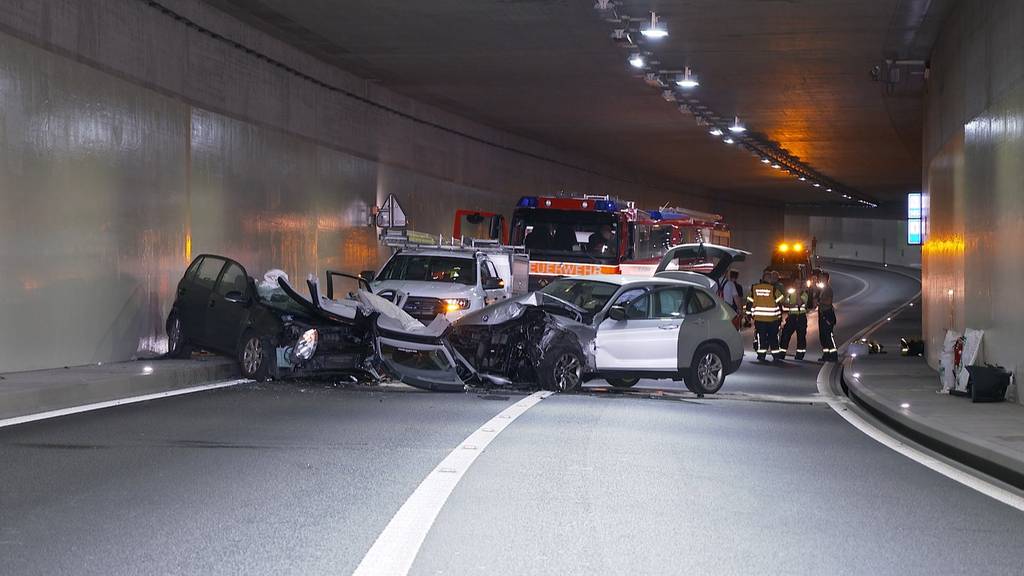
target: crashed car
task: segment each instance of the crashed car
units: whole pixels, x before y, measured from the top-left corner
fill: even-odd
[[[682,380],[696,394],[712,394],[721,389],[727,375],[739,368],[743,354],[742,340],[732,324],[733,310],[715,296],[716,281],[733,262],[745,259],[746,252],[720,246],[693,244],[674,247],[663,258],[654,276],[597,275],[562,278],[527,296],[507,300],[466,315],[447,326],[436,321],[427,327],[401,321],[394,315],[381,315],[377,321],[377,353],[388,369],[410,385],[437,390],[462,390],[466,384],[526,385],[559,391],[576,391],[587,379],[604,378],[615,387],[631,387],[641,378]]]
[[[276,378],[314,374],[343,374],[358,378],[375,377],[372,323],[377,315],[375,310],[356,300],[334,300],[332,293],[321,297],[315,276],[307,280],[310,298],[303,297],[289,284],[287,275],[277,270],[269,271],[259,286],[240,263],[222,256],[203,254],[194,259],[177,286],[177,295],[167,319],[168,357],[188,358],[194,348],[202,348],[236,357],[243,377],[263,381],[270,377]],[[359,283],[358,277],[328,271],[328,292],[333,292],[335,279],[340,276]]]

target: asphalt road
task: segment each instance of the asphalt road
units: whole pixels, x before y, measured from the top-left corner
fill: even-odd
[[[1024,570],[1024,515],[931,471],[867,438],[823,405],[759,401],[779,396],[802,398],[814,393],[819,364],[788,362],[783,366],[748,363],[724,385],[723,398],[664,400],[598,392],[550,397],[520,416],[484,450],[448,499],[412,567],[413,574],[762,574],[1017,574]],[[469,434],[521,397],[438,394],[403,389],[351,390],[320,384],[291,383],[228,388],[0,429],[0,574],[346,574],[352,571],[402,504],[429,472]],[[916,292],[917,283],[892,273],[836,266],[835,280],[838,305],[840,341]],[[664,383],[645,381],[640,385],[653,394]]]

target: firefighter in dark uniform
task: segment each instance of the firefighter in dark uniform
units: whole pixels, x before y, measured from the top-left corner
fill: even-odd
[[[774,285],[769,271],[765,271],[761,281],[751,287],[747,299],[747,309],[754,322],[755,328],[754,348],[759,360],[765,360],[768,353],[771,353],[776,360],[780,360],[782,351],[779,347],[778,342],[779,325],[781,317],[781,310],[780,305],[783,299],[783,295]]]
[[[828,272],[822,271],[819,277],[818,318],[819,337],[822,350],[821,362],[838,362],[837,346],[835,342],[833,332],[837,321],[834,306],[834,296]]]
[[[799,284],[787,289],[782,302],[783,311],[787,314],[785,322],[781,332],[781,342],[782,358],[784,359],[787,354],[791,337],[795,332],[797,339],[797,345],[795,357],[798,360],[803,360],[806,353],[807,315],[810,303],[810,294],[806,287]]]

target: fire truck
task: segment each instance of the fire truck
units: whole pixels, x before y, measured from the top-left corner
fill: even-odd
[[[625,202],[606,196],[587,195],[582,197],[549,197],[527,196],[520,199],[512,216],[509,237],[510,244],[524,246],[530,256],[529,286],[531,290],[539,289],[556,277],[571,275],[614,274],[652,274],[660,259],[670,247],[687,243],[706,243],[731,246],[731,233],[720,215],[669,207],[649,211],[636,208],[632,202]]]

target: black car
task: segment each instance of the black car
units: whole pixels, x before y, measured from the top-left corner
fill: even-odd
[[[237,357],[243,377],[260,380],[317,373],[347,374],[357,376],[372,374],[373,337],[369,330],[372,317],[357,301],[336,302],[332,300],[329,309],[322,305],[315,277],[307,281],[312,299],[301,296],[282,278],[274,285],[264,282],[258,287],[240,263],[222,256],[204,254],[195,258],[178,284],[176,298],[167,320],[168,357],[188,358],[195,347]],[[358,278],[329,271],[328,276],[329,292],[333,292],[334,276],[346,276],[358,282]]]

